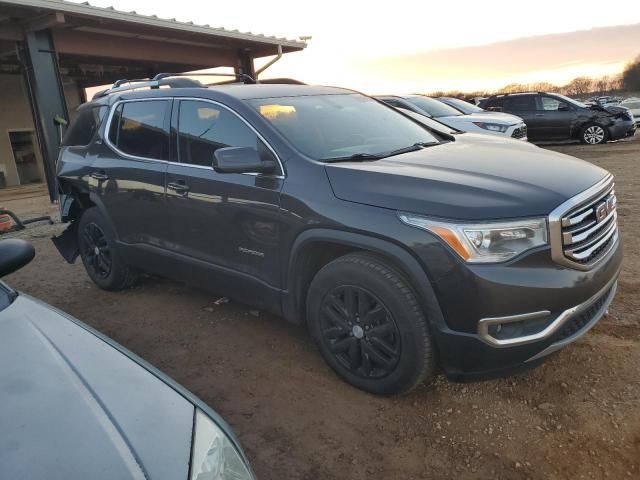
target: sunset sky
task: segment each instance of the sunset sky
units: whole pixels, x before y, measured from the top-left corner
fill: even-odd
[[[547,81],[561,85],[578,75],[598,76],[619,73],[626,62],[640,54],[640,1],[627,2],[619,9],[610,9],[601,1],[561,1],[539,0],[534,3],[489,0],[477,1],[433,2],[401,0],[386,2],[342,1],[329,0],[319,1],[280,0],[264,1],[204,2],[200,0],[161,1],[129,0],[90,0],[91,5],[112,6],[118,9],[220,27],[293,38],[305,35],[313,36],[307,49],[299,53],[288,54],[264,74],[264,78],[278,76],[293,77],[309,83],[344,86],[370,93],[393,93],[426,92],[436,90],[496,88],[512,82]]]

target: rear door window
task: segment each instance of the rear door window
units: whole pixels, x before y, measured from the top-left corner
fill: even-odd
[[[511,112],[521,112],[532,111],[536,110],[536,104],[535,99],[533,95],[523,95],[519,96],[510,96],[505,98],[504,103],[504,110]]]
[[[90,144],[102,121],[108,109],[106,106],[94,106],[92,107],[85,107],[79,110],[75,119],[71,124],[64,137],[62,142],[62,146],[86,146]]]
[[[109,140],[117,149],[126,154],[143,158],[165,160],[169,160],[169,113],[171,101],[167,100],[154,100],[150,101],[133,101],[120,104],[115,111],[110,125]]]

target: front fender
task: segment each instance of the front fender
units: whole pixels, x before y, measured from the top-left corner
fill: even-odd
[[[303,231],[295,240],[290,251],[285,283],[287,290],[283,298],[283,314],[290,322],[299,323],[300,314],[301,294],[297,280],[300,255],[306,245],[313,242],[325,242],[346,246],[365,251],[374,253],[388,260],[405,275],[414,291],[429,322],[436,327],[441,327],[445,325],[444,318],[430,281],[427,274],[418,261],[409,251],[394,243],[387,240],[358,233],[331,229],[317,228]]]

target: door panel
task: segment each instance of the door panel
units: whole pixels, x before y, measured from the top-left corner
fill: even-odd
[[[534,95],[516,95],[514,96],[506,96],[503,101],[504,111],[518,116],[523,119],[523,120],[527,126],[527,135],[531,140],[540,139],[541,137],[540,126],[540,117],[536,115],[537,113]]]
[[[540,136],[545,139],[554,140],[562,140],[570,138],[571,128],[576,116],[576,112],[567,104],[553,97],[541,95],[536,98],[536,115],[539,127]],[[569,110],[561,110],[562,105]]]
[[[113,113],[106,140],[92,152],[92,166],[87,178],[92,193],[97,196],[113,226],[120,241],[131,244],[150,244],[156,246],[165,246],[169,238],[169,230],[165,215],[165,181],[169,145],[168,134],[168,118],[171,102],[167,100],[155,100],[153,101],[133,101],[120,104]],[[143,158],[147,155],[159,158]]]
[[[200,101],[184,100],[180,102],[177,122],[179,159],[184,163],[170,163],[167,173],[167,213],[171,223],[172,239],[171,248],[178,253],[257,278],[271,285],[278,286],[280,277],[279,240],[279,199],[284,179],[278,175],[225,174],[216,173],[211,166],[214,152],[218,148],[233,146],[253,146],[266,155],[271,155],[260,138],[234,113],[216,104]]]

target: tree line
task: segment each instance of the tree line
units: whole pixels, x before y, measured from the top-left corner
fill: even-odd
[[[628,63],[621,74],[617,75],[594,78],[583,76],[575,78],[565,85],[559,86],[549,82],[521,83],[515,83],[509,84],[496,91],[480,90],[471,92],[453,91],[437,91],[430,94],[430,96],[446,96],[462,98],[486,97],[495,94],[512,93],[526,91],[540,91],[560,93],[571,97],[584,98],[596,95],[610,95],[623,94],[629,92],[640,92],[640,55],[633,61]]]

